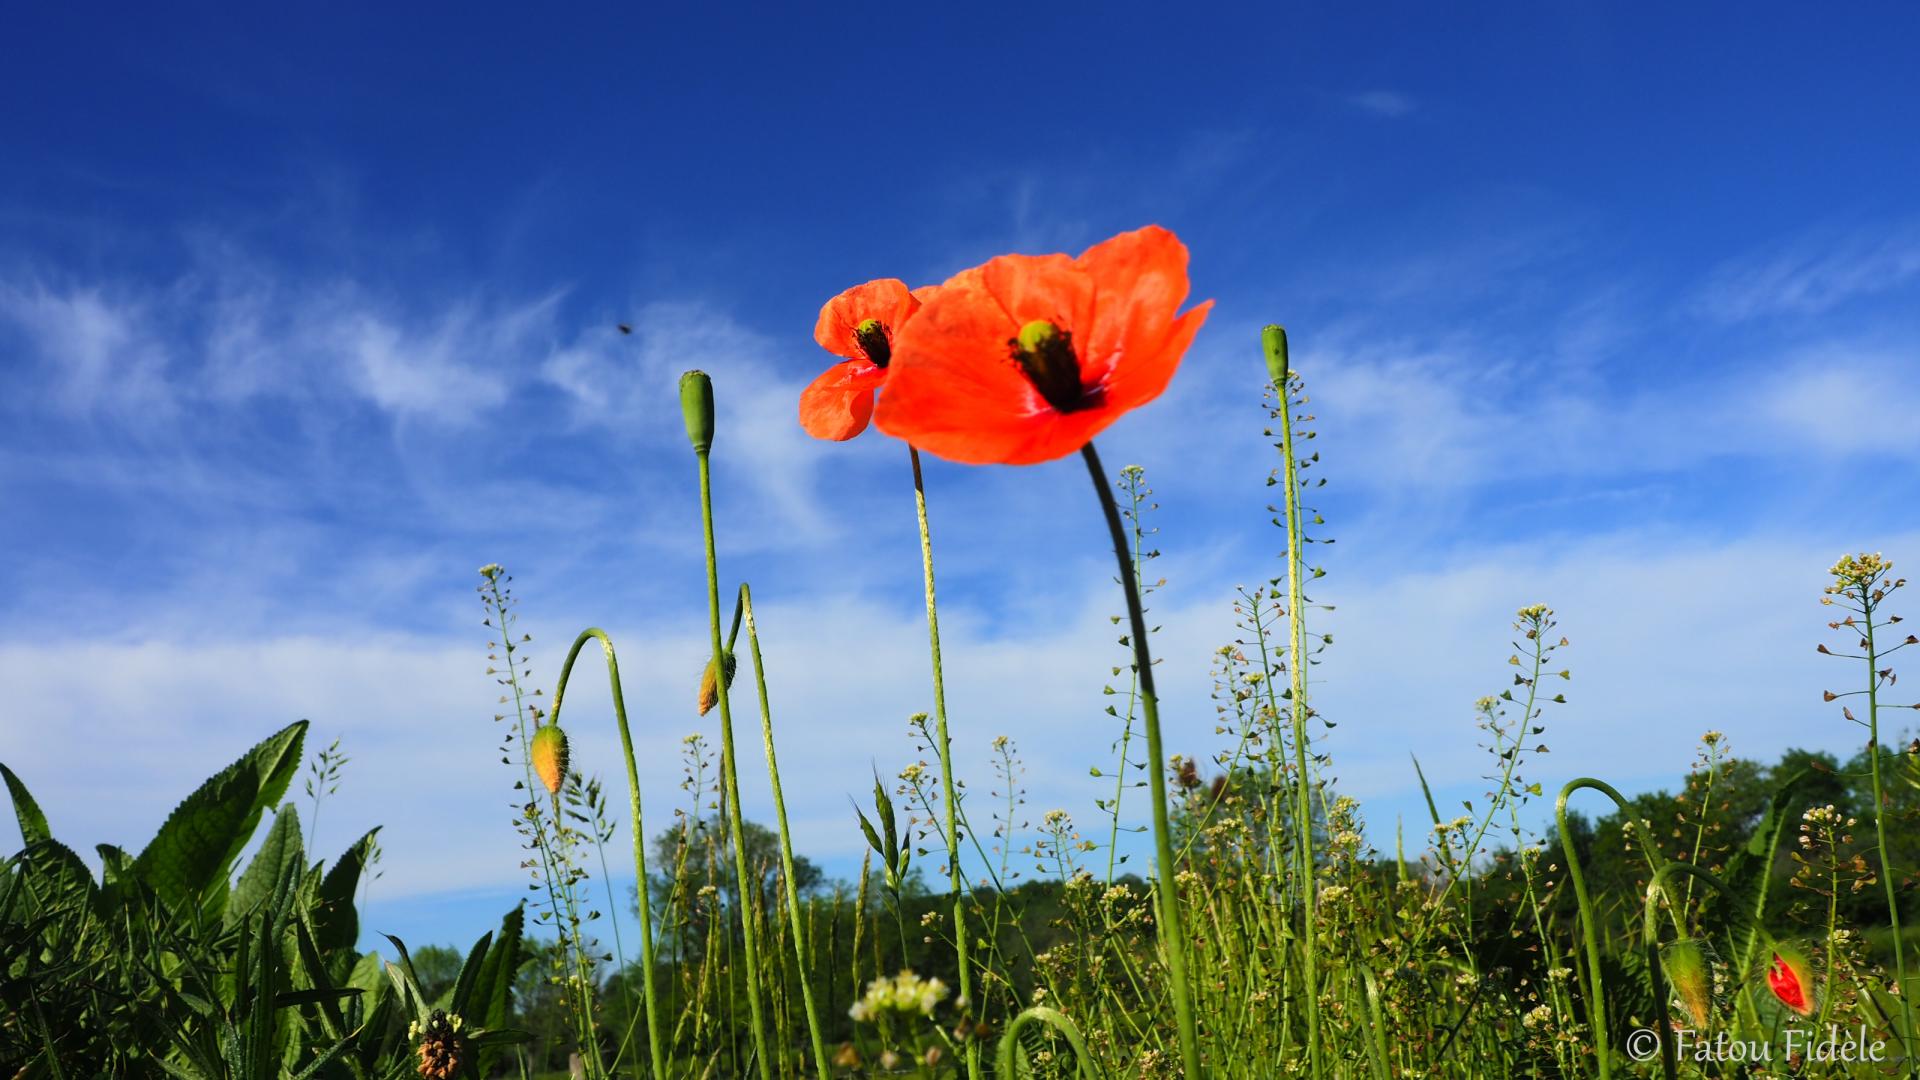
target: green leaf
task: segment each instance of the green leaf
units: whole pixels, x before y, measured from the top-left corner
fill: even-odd
[[[47,820],[21,780],[5,764],[0,764],[0,773],[11,795],[24,845],[52,839]]]
[[[352,948],[358,939],[359,929],[353,898],[372,851],[375,837],[379,830],[378,826],[359,838],[344,852],[324,878],[317,895],[313,918],[316,942],[323,951]]]
[[[484,964],[487,953],[492,941],[492,932],[488,931],[478,939],[463,962],[451,994],[448,1010],[454,1014],[463,1016],[475,982]]]
[[[26,888],[36,911],[43,913],[62,908],[72,909],[89,906],[93,903],[96,886],[89,870],[77,854],[56,840],[48,839],[29,846],[20,856]]]
[[[279,809],[263,843],[239,878],[225,912],[225,922],[229,927],[268,900],[289,865],[304,865],[300,826],[296,809],[292,803],[287,803]]]
[[[465,1000],[461,1002],[461,1015],[479,1026],[491,1029],[505,1024],[510,1017],[512,984],[524,957],[523,941],[524,905],[520,905],[506,914],[474,978]]]
[[[1735,910],[1716,913],[1718,927],[1736,935],[1743,929],[1740,963],[1750,964],[1765,916],[1772,878],[1772,870],[1781,837],[1794,818],[1793,807],[1799,796],[1800,785],[1810,773],[1802,768],[1777,787],[1761,821],[1749,838],[1747,844],[1728,859],[1724,879],[1735,899]]]
[[[199,905],[217,886],[224,886],[232,865],[249,840],[265,810],[278,802],[299,766],[307,721],[302,720],[269,737],[200,787],[174,810],[156,836],[135,860],[136,872],[171,906]]]

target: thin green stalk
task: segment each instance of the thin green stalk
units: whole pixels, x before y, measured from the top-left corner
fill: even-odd
[[[753,933],[753,920],[748,906],[751,882],[748,872],[730,706],[730,695],[724,676],[716,679],[722,741],[722,782],[725,800],[732,810],[730,826],[742,930],[751,1033],[761,1080],[772,1080],[772,1063],[767,1051],[760,987],[758,946]],[[710,455],[714,414],[710,379],[703,372],[691,371],[681,377],[681,399],[690,439],[696,453],[709,601],[711,654],[715,663],[724,664],[715,538],[712,507]]]
[[[1860,589],[1864,623],[1864,638],[1869,679],[1867,704],[1875,833],[1881,879],[1885,891],[1894,946],[1896,983],[1902,1020],[1900,1037],[1909,1076],[1920,1075],[1920,1061],[1916,1061],[1910,1047],[1914,1024],[1910,990],[1906,980],[1903,936],[1895,884],[1895,871],[1889,859],[1884,821],[1887,803],[1882,784],[1882,756],[1878,730],[1878,686],[1880,679],[1874,620],[1875,597],[1872,581]]]
[[[1316,894],[1308,749],[1306,690],[1306,632],[1302,581],[1304,530],[1299,499],[1298,465],[1294,445],[1293,419],[1289,396],[1289,352],[1284,328],[1270,325],[1263,330],[1263,344],[1279,408],[1287,544],[1290,701],[1295,755],[1297,816],[1295,844],[1302,900],[1304,982],[1311,1073],[1317,1080],[1322,1074],[1315,918]]]
[[[944,833],[947,847],[958,969],[959,998],[972,1004],[972,991],[968,936],[965,918],[956,807],[958,802],[953,771],[945,697],[932,548],[920,456],[915,448],[909,446],[921,548],[931,660],[936,731],[945,805]],[[980,1048],[977,1040],[969,1040],[966,1052],[968,1075],[973,1080],[980,1078]]]
[[[1569,782],[1558,795],[1555,806],[1556,825],[1579,907],[1588,968],[1588,1004],[1601,1080],[1609,1080],[1612,1071],[1606,1015],[1598,924],[1580,861],[1567,825],[1567,803],[1573,793],[1584,788],[1596,790],[1608,796],[1620,810],[1625,827],[1634,825],[1627,802],[1614,787],[1596,778],[1582,777]],[[1657,876],[1663,865],[1649,837],[1641,836],[1639,845],[1651,871]],[[1677,929],[1680,925],[1677,913],[1673,913]]]
[[[1129,613],[1130,631],[1143,708],[1156,856],[1157,929],[1168,967],[1185,1075],[1191,1080],[1204,1077],[1186,965],[1186,942],[1175,875],[1166,791],[1166,767],[1146,624],[1120,513],[1094,444],[1090,441],[1081,449],[1111,535]]]
[[[551,712],[551,723],[558,724],[568,680],[580,650],[590,640],[599,640],[605,657],[614,712],[621,738],[630,790],[630,813],[634,860],[639,892],[638,916],[640,925],[643,990],[651,1060],[655,1077],[663,1078],[667,1075],[664,1032],[659,1023],[650,904],[647,898],[648,875],[645,854],[645,833],[642,820],[642,802],[636,761],[614,647],[608,635],[600,628],[589,628],[579,633],[567,656],[555,690]]]
[[[748,584],[742,583],[739,590],[739,607],[742,612],[754,669],[762,724],[763,740],[777,822],[783,871],[783,878],[805,1013],[815,1056],[815,1068],[822,1077],[830,1074],[830,1062],[809,976],[806,932],[801,921],[788,819],[778,770],[768,694]]]

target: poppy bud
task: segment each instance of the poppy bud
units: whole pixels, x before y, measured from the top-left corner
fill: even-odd
[[[698,711],[703,717],[718,703],[721,687],[716,676],[716,665],[711,660],[703,671],[699,687],[698,698]],[[725,687],[730,688],[735,676],[737,663],[733,654],[723,652],[721,668],[724,672]]]
[[[557,795],[564,781],[568,766],[569,754],[567,739],[564,733],[557,725],[547,724],[537,728],[530,742],[530,751],[533,767],[550,794]]]
[[[1262,342],[1272,383],[1278,393],[1284,394],[1289,372],[1289,360],[1287,336],[1284,328],[1278,325],[1267,325],[1262,332]]]
[[[1773,947],[1771,958],[1765,973],[1767,986],[1780,1003],[1803,1018],[1811,1016],[1816,1009],[1815,988],[1812,966],[1803,952],[1792,947],[1776,943]]]
[[[682,374],[679,385],[681,404],[687,433],[696,454],[706,454],[711,448],[715,424],[713,391],[710,377],[702,371],[695,369]]]
[[[1704,1029],[1708,1026],[1712,1002],[1712,980],[1707,953],[1699,940],[1685,939],[1671,943],[1661,950],[1660,963],[1668,981],[1697,1029]]]

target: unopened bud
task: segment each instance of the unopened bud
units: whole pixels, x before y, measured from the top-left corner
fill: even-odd
[[[704,717],[718,702],[722,688],[720,680],[716,678],[716,666],[711,659],[703,671],[699,687],[698,698],[698,713]],[[730,688],[736,673],[737,663],[733,653],[723,653],[721,667],[724,672],[724,686]]]
[[[1277,393],[1285,395],[1289,369],[1289,357],[1286,331],[1280,325],[1268,325],[1263,329],[1262,336],[1263,347],[1272,383]]]
[[[1683,939],[1670,944],[1661,950],[1660,963],[1668,981],[1697,1030],[1708,1027],[1712,1002],[1712,977],[1706,951],[1701,942],[1695,939]]]
[[[705,372],[695,369],[682,374],[679,385],[682,410],[688,436],[695,452],[700,455],[709,452],[712,444],[715,424],[714,403],[711,379]]]
[[[1769,990],[1780,1003],[1801,1017],[1812,1016],[1816,1007],[1816,987],[1811,963],[1801,950],[1775,942],[1766,972],[1766,980]]]
[[[569,763],[569,752],[567,739],[564,733],[557,725],[547,724],[537,728],[530,742],[530,751],[533,767],[550,794],[557,795],[563,785]]]

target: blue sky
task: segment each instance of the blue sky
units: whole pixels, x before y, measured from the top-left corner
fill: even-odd
[[[724,576],[754,582],[799,845],[840,874],[860,852],[844,797],[913,759],[903,719],[929,704],[906,452],[875,433],[846,446],[810,442],[792,420],[796,393],[828,361],[809,338],[821,302],[872,276],[931,282],[998,252],[1071,250],[1152,221],[1191,245],[1195,296],[1219,302],[1170,392],[1102,437],[1108,464],[1142,463],[1161,502],[1159,644],[1172,750],[1211,752],[1208,654],[1232,637],[1231,590],[1276,572],[1280,535],[1267,523],[1258,326],[1286,322],[1321,419],[1332,650],[1316,685],[1341,786],[1364,800],[1376,844],[1423,819],[1408,754],[1456,799],[1483,789],[1470,703],[1505,682],[1511,610],[1541,600],[1559,609],[1575,676],[1533,780],[1596,773],[1629,788],[1671,784],[1709,727],[1750,755],[1857,741],[1818,691],[1849,676],[1814,657],[1823,569],[1848,548],[1919,558],[1920,251],[1914,9],[1890,4],[1806,13],[1570,5],[1167,11],[1125,4],[1033,10],[604,10],[557,21],[476,7],[238,13],[194,6],[81,19],[48,6],[13,12],[0,61],[0,367],[0,674],[13,694],[0,745],[69,842],[140,845],[176,799],[263,734],[303,715],[355,757],[322,825],[322,849],[384,822],[387,859],[370,922],[414,939],[470,939],[519,894],[474,568],[498,560],[515,571],[544,686],[577,628],[602,624],[619,643],[638,722],[649,821],[669,822],[682,734],[714,730],[689,708],[706,630],[692,473],[671,387],[687,366],[714,372],[721,406],[716,465]],[[1112,724],[1101,712],[1119,602],[1085,472],[1073,460],[1025,470],[928,466],[960,769],[984,792],[995,734],[1019,740],[1033,810],[1062,806],[1090,827]],[[603,689],[581,687],[569,725],[587,768],[618,778]],[[746,799],[764,816],[765,779],[750,759]]]

